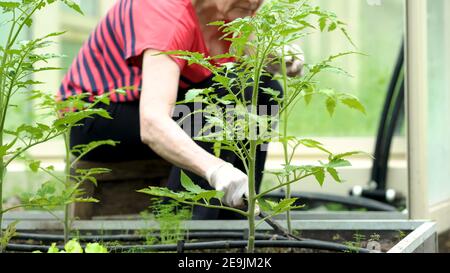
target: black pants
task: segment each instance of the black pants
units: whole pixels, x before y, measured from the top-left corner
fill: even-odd
[[[134,102],[116,103],[99,106],[105,108],[114,119],[107,119],[97,116],[83,121],[83,126],[78,126],[72,129],[71,134],[70,142],[71,147],[82,144],[87,144],[93,141],[108,140],[108,139],[120,142],[117,146],[113,147],[109,146],[102,146],[94,150],[83,158],[84,160],[106,162],[118,162],[130,160],[135,160],[156,159],[160,157],[147,146],[141,142],[140,132],[139,111],[139,101]],[[193,219],[198,220],[231,219],[240,219],[239,215],[222,210],[207,209],[202,207],[194,207],[193,212]],[[256,177],[257,191],[260,186],[267,154],[264,150],[258,149],[256,161]],[[180,181],[180,168],[174,166],[171,171],[168,181],[168,188],[176,191],[183,190]],[[221,152],[221,158],[245,172],[242,162],[232,152]],[[271,88],[275,90],[281,91],[282,89],[278,82],[266,77],[262,78],[261,88]],[[200,186],[205,189],[211,189],[210,185],[204,179],[191,173],[187,172],[191,179]],[[269,96],[260,92],[259,101],[260,105],[271,105],[274,103]],[[212,144],[197,141],[196,143],[209,152],[213,154],[213,149]],[[205,88],[211,86],[212,80],[207,80],[194,88]],[[184,97],[185,91],[180,90],[179,95],[180,98]],[[251,90],[249,90],[247,96],[251,96]],[[218,90],[219,94],[221,92],[226,93],[222,90]]]

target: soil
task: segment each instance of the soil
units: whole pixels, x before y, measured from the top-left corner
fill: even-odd
[[[374,246],[373,250],[384,252],[386,252],[399,242],[408,233],[401,231],[394,232],[390,231],[386,231],[377,233],[372,232],[339,231],[330,232],[326,231],[306,231],[304,232],[299,232],[298,236],[305,238],[325,241],[343,244],[350,247],[368,248],[368,244]],[[329,251],[293,248],[261,248],[256,250],[257,253],[331,253]],[[239,253],[243,251],[242,249],[226,249],[222,250],[212,250],[190,251],[185,251],[192,253]],[[11,243],[18,244],[50,246],[51,242],[43,242],[32,240],[16,240],[12,239]],[[146,244],[143,242],[105,242],[105,246],[118,245],[124,246],[129,245]],[[189,242],[214,241],[223,240],[223,239],[212,240],[194,240]],[[58,244],[62,244],[62,242],[57,242]],[[450,235],[449,233],[448,239],[450,239]]]

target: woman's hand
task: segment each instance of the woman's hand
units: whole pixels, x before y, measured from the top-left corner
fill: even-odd
[[[223,191],[225,195],[222,201],[227,205],[237,208],[241,208],[245,207],[244,196],[248,197],[249,188],[248,183],[248,179],[247,175],[232,165],[228,163],[224,163],[213,167],[207,172],[206,176],[207,180],[212,187],[218,191]]]

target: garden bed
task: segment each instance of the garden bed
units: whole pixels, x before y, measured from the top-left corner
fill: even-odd
[[[327,220],[318,220],[313,218],[327,217],[326,213],[297,213],[296,218],[303,217],[311,220],[294,220],[292,224],[299,237],[306,238],[302,241],[288,240],[282,236],[275,234],[269,225],[263,223],[257,230],[257,252],[281,253],[362,252],[402,253],[430,252],[437,252],[437,236],[435,223],[423,221],[393,220],[356,220],[358,213],[352,213],[354,220],[335,219],[343,218],[344,214],[329,213]],[[79,221],[74,222],[74,230],[78,231],[80,242],[101,241],[113,252],[242,252],[246,245],[246,237],[247,221],[188,221],[183,223],[184,240],[168,244],[146,244],[147,238],[159,238],[159,224],[153,221],[130,219]],[[19,236],[12,241],[8,251],[27,252],[35,250],[45,251],[52,242],[62,245],[62,225],[58,222],[49,218],[45,213],[26,212],[10,214],[6,217],[6,225],[15,219],[21,219],[17,226]],[[390,217],[384,213],[384,217]]]

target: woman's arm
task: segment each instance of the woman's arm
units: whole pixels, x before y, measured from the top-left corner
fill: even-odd
[[[159,155],[170,162],[182,168],[193,172],[205,178],[207,170],[216,165],[223,164],[222,160],[211,155],[196,144],[182,129],[172,118],[172,113],[177,99],[178,87],[180,72],[179,66],[167,55],[157,55],[159,52],[152,50],[147,50],[144,55],[143,66],[143,83],[140,106],[141,137],[143,142],[151,147]]]
[[[160,51],[148,50],[144,53],[143,62],[143,84],[140,101],[140,122],[142,141],[163,158],[175,165],[192,172],[206,179],[214,189],[225,192],[224,203],[234,207],[239,207],[243,205],[243,196],[248,194],[248,179],[246,175],[231,165],[207,152],[195,143],[172,118],[172,112],[176,103],[180,73],[179,67],[168,55],[158,55]]]

